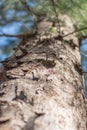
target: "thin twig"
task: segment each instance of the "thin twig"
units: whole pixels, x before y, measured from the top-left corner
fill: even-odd
[[[0,34],[0,37],[15,37],[19,38],[30,37],[35,36],[37,33],[37,31],[36,31],[32,33],[25,33],[16,35],[8,34],[2,33],[4,34]],[[87,27],[85,27],[80,29],[79,29],[71,32],[67,34],[62,36],[63,37],[65,37],[77,32],[82,31],[87,29]]]
[[[27,10],[29,14],[30,12],[31,14],[34,18],[34,25],[37,30],[37,21],[35,20],[35,16],[37,16],[36,12],[32,10],[30,6],[27,4],[26,0],[20,0],[21,2]]]
[[[63,36],[64,37],[68,36],[74,33],[82,31],[87,29],[87,27],[83,27],[85,28],[81,28],[77,30],[71,32]]]
[[[31,14],[36,16],[35,10],[34,12],[31,8],[27,3],[26,0],[20,0],[21,2],[25,7],[28,11],[30,14],[31,12]]]
[[[51,0],[52,6],[55,13],[58,24],[59,28],[59,35],[61,33],[61,29],[60,24],[58,17],[59,17],[55,7],[55,1],[53,0]]]
[[[87,54],[84,54],[86,53],[81,51],[79,52],[87,58]]]
[[[9,34],[4,34],[6,33],[0,34],[0,37],[11,37],[22,38],[29,37],[27,38],[35,36],[37,32],[33,32],[35,33],[28,33],[15,35]]]

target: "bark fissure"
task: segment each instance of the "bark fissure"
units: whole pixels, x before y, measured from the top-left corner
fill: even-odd
[[[73,35],[65,37],[62,42],[60,39],[56,39],[53,37],[57,37],[57,33],[53,34],[50,31],[49,37],[45,34],[38,39],[36,38],[27,40],[24,45],[21,43],[19,48],[17,49],[15,54],[9,59],[4,62],[3,63],[5,67],[6,71],[6,76],[5,81],[0,84],[1,91],[0,98],[0,111],[1,115],[0,120],[0,130],[56,130],[86,130],[86,116],[84,98],[84,88],[82,79],[81,66],[80,68],[81,63],[79,50],[79,46],[78,39]],[[73,27],[72,23],[71,26],[67,24],[62,28],[67,34],[70,30],[73,31]],[[25,49],[27,53],[23,56],[23,50],[21,50],[21,47]],[[76,45],[74,49],[70,44],[73,42]],[[69,20],[68,16],[63,16],[63,18],[67,17]]]

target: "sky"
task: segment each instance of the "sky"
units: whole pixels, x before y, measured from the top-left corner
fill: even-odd
[[[1,24],[0,27],[0,34],[4,34],[3,33],[7,34],[16,35],[21,33],[28,32],[30,27],[34,25],[34,20],[32,16],[28,15],[28,13],[26,9],[24,10],[18,11],[15,9],[7,9],[4,14],[4,18],[3,15],[0,15],[0,22],[2,23],[6,23],[2,26]],[[6,37],[0,37],[0,61],[4,60],[13,54],[12,48],[20,43],[20,38],[18,41],[18,38]],[[35,6],[34,1],[30,2],[32,1],[28,2],[28,4],[32,7],[34,7]],[[0,0],[0,6],[1,8],[1,3],[2,3]],[[6,21],[11,21],[9,22]]]

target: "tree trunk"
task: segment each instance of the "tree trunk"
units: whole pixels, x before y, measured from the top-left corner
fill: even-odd
[[[86,113],[85,104],[84,91],[83,76],[81,70],[81,64],[78,40],[74,34],[68,36],[60,40],[56,33],[51,34],[48,30],[47,34],[46,29],[44,34],[38,38],[35,36],[28,40],[23,40],[20,46],[17,50],[13,56],[3,63],[5,67],[5,71],[3,68],[3,74],[0,73],[1,80],[0,91],[0,130],[86,130]],[[66,34],[73,31],[73,25],[69,17],[65,15],[60,17],[64,22],[61,28],[64,34]],[[6,73],[6,79],[4,78]],[[44,24],[41,25],[44,26]]]

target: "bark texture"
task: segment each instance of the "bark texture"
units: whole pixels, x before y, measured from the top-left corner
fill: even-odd
[[[66,37],[61,41],[56,33],[46,32],[48,28],[50,24],[47,24],[48,27],[45,26],[45,32],[43,32],[39,39],[35,36],[29,40],[23,41],[20,46],[17,50],[15,54],[8,60],[4,62],[5,69],[4,73],[5,81],[1,80],[0,91],[0,130],[86,130],[86,115],[85,104],[84,91],[84,87],[81,70],[81,62],[80,57],[78,40],[75,35],[71,35]],[[73,31],[73,24],[68,16],[64,15],[65,16],[61,16],[61,21],[63,21],[62,29],[64,34],[66,34]],[[3,76],[1,73],[0,77]],[[40,25],[41,26],[41,22]]]

